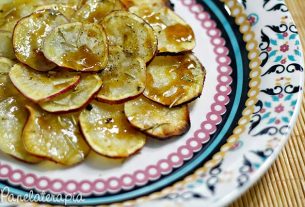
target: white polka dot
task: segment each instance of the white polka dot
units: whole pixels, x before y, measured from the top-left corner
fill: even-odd
[[[211,31],[210,29],[208,33],[210,34],[208,35],[215,36],[217,34],[217,30],[213,29]]]
[[[259,84],[258,83],[257,81],[253,81],[251,82],[250,83],[250,87],[255,87]]]
[[[227,151],[231,149],[229,146],[225,145],[220,149],[223,151]]]
[[[68,190],[72,191],[76,189],[76,187],[75,183],[69,183],[67,186]]]
[[[231,8],[232,7],[234,6],[234,1],[228,1],[227,4],[227,6]]]
[[[206,134],[202,132],[201,131],[198,135],[198,137],[202,139],[202,138],[206,138]]]
[[[212,129],[212,125],[211,124],[207,124],[206,123],[205,128],[208,130]]]
[[[229,71],[228,67],[224,66],[223,65],[220,69],[221,72],[225,73]]]
[[[251,40],[253,37],[253,36],[250,32],[248,35],[247,33],[244,37],[244,40],[247,41]]]
[[[209,168],[214,167],[214,163],[212,162],[208,162],[204,165],[207,165],[205,166]]]
[[[3,167],[2,169],[1,167],[0,173],[3,175],[7,175],[9,173],[9,169],[5,167]]]
[[[258,55],[256,52],[254,52],[249,55],[250,59],[256,58]]]
[[[171,159],[171,161],[175,163],[175,162],[179,162],[179,160],[180,160],[178,156],[172,156]]]
[[[246,110],[242,113],[245,115],[250,115],[251,113],[251,111],[250,110]]]
[[[214,38],[216,39],[213,39],[214,44],[218,44],[217,45],[221,43],[221,40],[218,38]]]
[[[234,133],[239,134],[243,131],[242,130],[241,128],[236,128],[234,131]]]
[[[247,123],[247,119],[241,119],[239,122],[240,125],[243,125]]]
[[[109,186],[116,187],[119,185],[119,184],[117,180],[111,180],[109,184],[111,185]]]
[[[256,91],[254,90],[252,91],[251,91],[249,95],[251,96],[255,96],[256,95]]]
[[[226,57],[222,57],[218,60],[222,63],[224,63],[228,60],[227,59]]]
[[[222,110],[222,106],[218,105],[216,105],[215,108],[216,111],[221,111]]]
[[[237,141],[234,139],[230,139],[229,138],[228,143],[235,143]]]
[[[194,6],[190,9],[194,12],[197,13],[201,11],[201,8],[198,6]]]
[[[31,184],[34,183],[34,178],[30,176],[25,178],[27,179],[25,180],[27,184]]]
[[[149,170],[149,174],[152,175],[156,175],[157,174],[157,170],[154,168],[150,168]]]
[[[191,147],[197,147],[199,145],[197,141],[191,141],[190,144]]]
[[[214,114],[213,113],[210,117],[210,118],[212,121],[216,121],[218,118],[218,116]]]
[[[129,177],[125,177],[123,180],[124,183],[126,184],[130,184],[132,181],[133,180]]]
[[[244,22],[245,21],[245,17],[241,16],[242,17],[238,17],[237,20],[238,24],[240,24]]]
[[[221,92],[226,92],[227,90],[227,86],[221,86],[220,89]]]
[[[202,20],[206,18],[208,16],[204,13],[201,13],[197,16],[199,17],[197,18]]]
[[[240,13],[240,9],[238,8],[237,8],[232,11],[232,12],[234,16],[238,15]]]
[[[223,96],[218,96],[218,100],[222,102],[225,101],[225,97]]]
[[[249,26],[246,24],[241,27],[241,32],[244,33],[248,31],[249,30]]]
[[[56,189],[60,189],[62,186],[63,185],[59,182],[55,182],[54,184],[53,182],[53,188]]]
[[[221,79],[222,82],[227,82],[228,81],[228,77],[224,76],[222,76]]]
[[[135,176],[140,180],[144,179],[144,177],[145,177],[143,173],[139,173]]]
[[[46,187],[48,184],[49,183],[45,180],[41,180],[39,183],[39,186],[42,187]]]
[[[220,154],[215,154],[213,157],[213,159],[220,160],[218,159],[222,159],[222,155]]]
[[[206,21],[205,23],[204,21],[204,26],[207,27],[211,27],[212,23],[210,21]]]
[[[253,71],[252,73],[251,71],[251,75],[254,77],[258,76],[258,72],[257,71]]]
[[[251,101],[248,101],[248,105],[254,105],[255,102],[253,100],[249,100]]]
[[[184,155],[188,155],[189,154],[189,150],[185,148],[183,149],[182,149],[181,153]]]
[[[161,164],[161,168],[163,169],[167,169],[169,167],[168,163],[164,162],[162,163]]]
[[[216,49],[217,52],[221,54],[224,53],[225,50],[223,49],[225,48],[219,47]]]
[[[253,67],[254,68],[258,66],[258,63],[259,62],[255,61],[251,63],[251,67]]]
[[[252,49],[250,50],[254,49],[255,45],[254,43],[249,43],[248,45],[248,49]]]
[[[102,189],[106,186],[105,185],[104,183],[100,181],[101,182],[97,182],[95,185],[96,188],[98,189]]]
[[[91,188],[90,187],[89,183],[83,183],[81,187],[83,189],[81,190],[87,191]]]
[[[13,179],[18,180],[21,178],[21,173],[17,172],[13,174]]]

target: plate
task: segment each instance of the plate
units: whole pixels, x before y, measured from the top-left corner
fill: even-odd
[[[175,11],[189,23],[194,30],[197,42],[194,52],[207,69],[207,77],[202,96],[190,106],[191,114],[191,129],[186,135],[166,141],[150,139],[144,149],[138,154],[126,160],[113,160],[91,153],[85,162],[71,168],[66,168],[50,163],[45,162],[36,166],[23,163],[1,154],[0,171],[0,188],[20,197],[26,198],[30,202],[39,202],[63,205],[98,205],[111,204],[115,206],[137,205],[144,206],[178,206],[201,206],[205,203],[210,206],[224,205],[236,198],[257,180],[268,168],[286,141],[299,109],[303,80],[303,55],[297,30],[283,1],[270,0],[248,1],[226,0],[222,1],[204,0],[173,0]]]

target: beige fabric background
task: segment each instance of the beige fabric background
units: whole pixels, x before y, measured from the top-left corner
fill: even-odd
[[[296,125],[288,143],[276,161],[269,170],[262,178],[259,182],[240,198],[231,205],[231,207],[305,207],[305,99],[302,104],[301,112]],[[286,0],[286,1],[295,21],[302,39],[303,49],[305,49],[305,0]],[[303,100],[305,97],[303,94]]]

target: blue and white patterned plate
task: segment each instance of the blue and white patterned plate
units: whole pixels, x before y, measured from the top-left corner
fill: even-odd
[[[239,196],[256,181],[270,166],[287,140],[290,131],[296,119],[301,101],[303,81],[303,56],[298,34],[284,1],[278,0],[173,0],[175,11],[191,25],[195,32],[197,43],[194,53],[200,59],[207,70],[207,78],[202,96],[191,105],[191,115],[192,127],[186,135],[173,140],[162,142],[151,139],[141,153],[123,162],[110,160],[91,154],[84,163],[69,169],[59,169],[57,165],[46,170],[45,166],[32,166],[14,160],[1,154],[0,169],[0,188],[20,197],[26,197],[30,201],[38,201],[44,203],[76,205],[85,205],[138,206],[145,207],[156,206],[160,207],[179,206],[197,207],[208,206],[221,206],[229,203]],[[75,200],[57,200],[56,195],[82,195],[81,203]]]
[[[245,124],[243,132],[229,138],[228,143],[235,143],[228,150],[224,145],[220,151],[224,154],[218,153],[213,158],[218,164],[212,163],[209,167],[206,163],[203,168],[192,175],[186,178],[184,182],[175,185],[172,191],[152,201],[138,205],[142,207],[157,206],[189,206],[193,207],[210,206],[223,206],[228,204],[237,198],[256,182],[268,169],[274,161],[287,141],[290,133],[297,118],[300,106],[303,89],[303,72],[304,66],[302,48],[299,37],[298,32],[286,5],[283,0],[260,0],[256,1],[244,0],[235,1],[233,0],[224,0],[230,14],[235,17],[240,15],[236,11],[242,9],[243,13],[247,15],[248,20],[251,25],[251,29],[255,36],[258,46],[261,71],[259,77],[259,92],[255,100],[255,106],[253,111],[251,110],[250,118],[249,122]],[[251,98],[257,94],[248,91],[248,97]],[[250,102],[248,106],[251,106],[254,102]],[[243,116],[249,114],[244,111]],[[242,124],[243,118],[238,122]],[[234,129],[240,131],[238,127]]]

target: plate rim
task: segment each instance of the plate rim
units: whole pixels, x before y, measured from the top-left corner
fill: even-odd
[[[14,168],[7,164],[2,164],[4,165],[0,165],[0,170],[3,168],[7,169],[9,172],[6,177],[0,175],[1,179],[5,179],[11,186],[19,185],[26,190],[29,189],[33,189],[39,191],[43,191],[50,190],[52,194],[60,192],[65,193],[70,193],[67,188],[68,184],[72,183],[76,185],[81,193],[85,196],[94,194],[95,195],[102,195],[105,193],[111,193],[115,192],[119,190],[124,190],[125,185],[119,189],[106,189],[105,192],[100,192],[94,191],[95,187],[94,184],[100,182],[101,179],[99,178],[92,180],[84,179],[79,181],[71,180],[66,180],[55,178],[49,178],[45,176],[40,176],[36,173],[31,173],[27,172],[23,169],[18,168]],[[193,138],[196,139],[200,139],[197,135],[200,130],[204,133],[213,134],[212,132],[204,131],[203,123],[208,122],[208,117],[211,112],[219,116],[223,119],[221,116],[224,112],[222,111],[217,111],[212,109],[213,105],[216,104],[220,105],[225,109],[226,113],[228,110],[227,106],[229,102],[225,102],[221,101],[215,99],[209,107],[211,108],[209,112],[203,120],[200,128],[198,129],[196,128],[189,138],[177,148],[177,151],[174,151],[167,155],[165,159],[167,161],[170,163],[169,157],[174,153],[178,154],[180,148],[186,146],[191,148],[189,140]],[[232,83],[231,70],[224,72],[219,71],[219,75],[227,76],[228,80],[228,83],[224,83],[219,80],[215,86],[216,91],[215,96],[223,95],[228,96],[232,91]],[[215,52],[216,57],[217,59],[217,67],[230,67],[231,61],[229,54],[219,54]],[[125,174],[125,173],[120,176],[116,177],[110,176],[104,180],[105,185],[109,184],[111,180],[117,180],[121,185],[121,179],[130,174]],[[134,178],[136,174],[139,170],[135,170],[131,176],[134,180],[133,179],[134,183],[132,187],[129,186],[125,188],[128,190],[137,186],[142,186],[142,181],[138,182]],[[184,162],[191,159],[196,151],[197,150],[191,150],[192,154],[192,157],[187,157],[180,153],[180,157],[182,157],[182,162]],[[58,189],[60,190],[53,189],[52,183],[56,182],[60,183],[65,187]],[[225,85],[228,87],[228,91],[224,92],[217,90],[217,87],[221,85]],[[90,190],[80,191],[82,184],[90,184]],[[22,179],[14,180],[12,175],[16,172],[22,175]],[[25,181],[28,176],[34,180],[34,184],[27,185]],[[159,164],[163,159],[154,164],[150,165],[146,167],[143,171],[145,171],[152,166],[158,168]],[[47,187],[44,186],[42,187],[38,184],[42,179],[48,183]],[[225,46],[219,45],[213,45],[214,50],[220,47],[225,47],[225,49],[229,49]],[[221,36],[221,32],[216,28],[219,32],[219,35],[211,36],[211,41],[219,36]],[[228,59],[224,62],[218,61],[219,57],[225,57]],[[206,21],[215,21],[208,18],[204,20],[199,20],[202,24]],[[208,37],[209,33],[210,30],[214,29],[214,27],[209,28],[205,28]],[[200,143],[202,146],[210,140],[210,136],[206,141]],[[217,127],[221,122],[213,123],[213,127]],[[169,173],[171,173],[176,166],[172,165]],[[143,183],[154,180],[149,177]],[[162,176],[163,172],[159,172],[160,176]],[[235,99],[229,101],[234,103]],[[168,172],[164,173],[168,175]],[[239,75],[242,76],[243,74]]]
[[[289,121],[288,132],[280,137],[284,140],[280,140],[280,144],[275,147],[273,152],[271,156],[267,158],[254,174],[251,177],[249,181],[245,185],[240,188],[235,187],[230,193],[225,196],[221,198],[215,198],[211,203],[207,203],[213,206],[224,206],[229,204],[248,190],[254,184],[261,178],[274,162],[285,145],[289,139],[289,137],[297,120],[301,107],[303,96],[304,74],[303,72],[299,77],[299,80],[298,84],[302,87],[298,93],[296,106],[292,116]],[[145,198],[142,200],[135,200],[126,202],[126,204],[139,204],[139,206],[146,201],[148,205],[145,205],[145,207],[149,207],[150,200],[152,200],[152,206],[160,204],[174,204],[178,199],[180,205],[186,206],[189,205],[187,201],[179,200],[179,195],[175,198],[171,199],[168,199],[166,203],[158,199],[163,197],[166,200],[167,198],[163,196],[165,196],[174,192],[181,188],[185,185],[192,183],[193,179],[187,176],[183,181],[175,183],[173,186],[163,189],[161,192],[153,193],[155,195],[149,195],[150,199]],[[225,3],[227,7],[231,10],[235,8],[242,10],[243,15],[248,14],[239,2],[239,0],[219,0]],[[217,153],[211,161],[211,163],[208,162],[204,164],[206,166],[205,170],[213,169],[211,168],[221,161],[220,155],[218,158]],[[300,52],[300,57],[297,62],[302,66],[304,66],[304,52],[302,48]],[[282,12],[288,12],[288,22],[295,25],[292,17],[288,10],[287,11],[283,10]],[[205,171],[201,172],[196,171],[192,176],[199,177]],[[283,0],[279,2],[288,8]],[[120,203],[116,206],[124,206],[124,203]],[[203,204],[203,200],[198,200],[200,201],[199,206]],[[231,13],[234,17],[238,16],[238,14]],[[251,25],[251,32],[255,33],[254,32]],[[257,46],[257,49],[260,54],[260,50]],[[195,0],[189,0],[193,2]],[[302,46],[301,42],[299,46]],[[262,79],[259,77],[260,81]],[[212,162],[215,161],[215,163]]]
[[[193,12],[192,11],[191,6],[190,8],[189,6],[189,11]],[[187,3],[186,3],[183,5],[188,7]],[[194,12],[194,14],[195,14],[195,13]],[[201,19],[201,21],[202,21],[202,20]],[[207,30],[207,32],[208,32],[208,31]],[[127,202],[128,202],[128,201],[127,200]]]
[[[302,100],[302,90],[298,92],[297,105],[296,109],[294,112],[289,124],[290,125],[289,132],[288,134],[283,136],[284,137],[280,144],[275,148],[275,152],[260,166],[259,170],[255,172],[256,173],[252,175],[251,179],[246,185],[239,189],[236,189],[228,195],[215,203],[213,204],[221,206],[229,203],[236,198],[246,191],[249,188],[266,172],[274,161],[278,156],[278,155],[288,140],[289,135],[291,132],[293,127],[291,126],[295,125],[301,106]],[[211,169],[215,164],[219,163],[219,157],[215,157],[215,159],[216,163],[206,164],[204,165],[208,165],[207,169]],[[220,0],[223,2],[233,2],[239,6],[240,6],[240,3],[238,3],[238,0]],[[304,82],[304,74],[300,76],[299,83],[303,86]],[[124,204],[132,204],[128,201],[121,204],[113,204],[116,206],[120,206]],[[300,62],[302,66],[304,66],[304,62],[303,58],[298,62]],[[152,199],[156,199],[158,196],[162,196],[163,195],[159,195],[157,196],[153,196]],[[142,202],[146,200],[140,198],[139,202]],[[291,22],[293,22],[293,20],[290,15],[289,17]],[[166,191],[164,195],[169,193],[169,191]],[[178,188],[179,186],[181,187],[182,186],[178,184]]]

